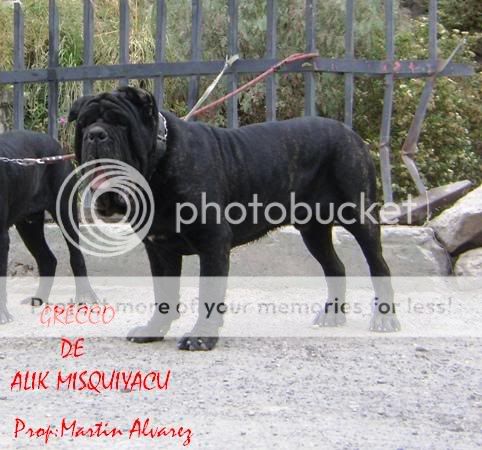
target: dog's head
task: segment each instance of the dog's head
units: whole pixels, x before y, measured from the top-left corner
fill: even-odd
[[[144,90],[131,87],[121,87],[110,93],[103,93],[93,96],[84,96],[75,101],[69,113],[69,122],[76,121],[75,136],[75,153],[80,164],[101,159],[112,159],[123,162],[135,168],[146,178],[150,177],[159,157],[157,137],[158,133],[159,115],[156,103],[152,94]],[[114,194],[107,194],[99,197],[96,207],[102,214],[125,213],[126,205],[122,198]]]

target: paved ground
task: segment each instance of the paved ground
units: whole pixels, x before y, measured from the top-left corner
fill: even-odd
[[[228,308],[222,333],[228,337],[318,337],[323,339],[333,337],[374,337],[367,330],[370,319],[373,291],[369,277],[348,277],[348,326],[336,328],[313,329],[310,325],[316,314],[322,306],[321,300],[326,297],[326,283],[323,277],[229,277],[226,304]],[[460,290],[459,285],[475,287],[475,280],[467,278],[443,277],[394,277],[392,280],[396,294],[397,312],[402,323],[402,331],[396,335],[402,337],[439,337],[482,338],[482,307],[482,284],[478,289]],[[75,325],[49,327],[41,326],[40,315],[42,309],[22,305],[20,301],[35,292],[38,280],[32,277],[8,279],[9,308],[16,320],[0,329],[0,338],[59,337],[66,333],[80,337],[124,337],[128,329],[139,324],[145,323],[150,316],[153,305],[152,279],[147,277],[120,278],[116,277],[92,277],[91,282],[100,300],[116,308],[116,318],[107,326],[79,326]],[[181,295],[182,311],[181,320],[175,322],[170,332],[171,336],[179,337],[192,328],[198,311],[198,277],[184,277],[182,283]],[[50,300],[53,304],[70,302],[76,291],[71,277],[56,277]],[[386,338],[385,334],[378,334],[376,338]],[[205,315],[208,310],[202,306]]]
[[[165,342],[138,346],[123,339],[129,327],[146,321],[152,301],[151,278],[99,278],[109,273],[148,276],[144,251],[111,260],[87,258],[91,280],[99,297],[117,308],[116,319],[107,327],[41,327],[39,319],[40,310],[19,304],[21,300],[36,291],[36,279],[18,276],[8,280],[9,306],[16,321],[0,328],[0,449],[37,449],[44,446],[45,437],[13,439],[16,418],[24,420],[26,427],[61,429],[62,420],[89,428],[102,421],[102,430],[120,429],[124,435],[113,438],[50,437],[47,449],[147,449],[170,448],[242,449],[253,450],[314,448],[319,449],[472,449],[482,446],[482,345],[482,284],[477,280],[417,276],[421,274],[448,274],[446,255],[426,229],[385,229],[385,252],[396,275],[417,275],[394,280],[402,332],[388,336],[367,332],[373,293],[368,279],[349,279],[349,303],[351,307],[347,326],[334,329],[313,329],[310,324],[324,297],[325,281],[317,276],[321,270],[304,249],[298,235],[288,230],[234,253],[228,293],[224,338],[212,353],[185,353],[176,350],[176,339],[193,326],[197,301],[197,279],[185,279],[182,298],[185,311]],[[55,381],[56,374],[84,370],[165,371],[172,370],[168,391],[131,392],[107,391],[101,393],[55,390],[15,392],[9,389],[16,371],[49,371]],[[186,438],[128,439],[129,429],[136,418],[150,419],[150,425],[192,429],[191,445],[183,447]],[[359,249],[341,235],[338,247],[351,275],[367,273]],[[73,361],[60,358],[60,336],[86,336],[86,355]],[[74,294],[72,278],[57,278],[51,301],[66,303]],[[27,257],[22,245],[13,244],[11,273],[23,274]],[[61,265],[58,275],[68,274],[65,246],[58,237],[50,236]],[[199,270],[192,259],[187,261],[185,275],[195,275]],[[407,248],[415,249],[417,254],[407,253]]]
[[[55,449],[89,449],[112,448],[125,449],[184,448],[180,438],[127,439],[127,431],[135,418],[151,418],[151,424],[190,427],[193,434],[189,448],[230,449],[296,449],[300,448],[335,449],[471,449],[482,446],[482,356],[480,292],[474,291],[450,295],[441,278],[432,287],[423,280],[406,290],[396,289],[403,332],[390,336],[368,333],[368,311],[350,314],[347,326],[335,329],[314,329],[309,326],[310,314],[260,314],[256,308],[233,314],[226,321],[227,336],[258,336],[249,338],[226,337],[212,353],[188,353],[177,351],[174,337],[189,329],[191,317],[183,317],[165,342],[138,346],[120,338],[133,323],[142,323],[142,315],[120,314],[106,338],[94,337],[86,339],[86,355],[76,360],[61,360],[59,336],[83,335],[85,331],[64,326],[54,332],[51,339],[31,336],[42,331],[38,321],[39,311],[18,303],[32,288],[25,279],[9,280],[10,305],[16,321],[0,329],[0,449],[41,448],[42,438],[12,440],[16,417],[33,427],[59,426],[63,417],[88,427],[101,420],[124,431],[117,439],[51,437],[48,447]],[[11,392],[10,385],[16,371],[56,371],[101,370],[108,372],[115,370],[172,370],[168,391],[132,392],[107,391],[101,394],[63,390]],[[301,299],[316,301],[320,294],[316,279],[297,287],[297,281],[277,278],[278,291],[271,289],[267,278],[263,289],[251,280],[251,286],[232,283],[227,303],[283,300],[288,305]],[[126,287],[121,279],[104,283],[92,280],[99,294],[131,293],[131,301],[151,302],[149,284]],[[351,293],[352,301],[369,302],[370,289],[359,288]],[[188,286],[182,296],[187,305],[195,301],[196,290]],[[73,293],[72,283],[64,280],[56,295]],[[443,306],[438,312],[427,308],[431,300]],[[407,296],[418,301],[420,308],[408,307]]]
[[[367,338],[225,339],[215,351],[207,353],[188,353],[176,351],[174,341],[137,346],[118,339],[89,339],[87,355],[77,361],[63,362],[58,355],[59,342],[55,339],[36,340],[19,338],[1,340],[0,447],[5,448],[41,448],[41,440],[11,440],[15,417],[23,418],[31,425],[59,424],[61,417],[74,418],[86,426],[102,419],[126,430],[135,417],[148,417],[158,424],[191,427],[193,434],[190,448],[231,449],[295,449],[302,448],[335,449],[474,449],[482,446],[482,406],[481,363],[482,349],[480,339],[412,339],[408,338],[374,339]],[[101,395],[75,392],[10,392],[8,386],[16,370],[97,369],[101,367],[107,369],[172,369],[171,384],[166,392],[130,393],[108,392]],[[124,436],[116,439],[50,439],[49,448],[97,449],[102,448],[183,448],[179,439],[139,440],[128,441]]]

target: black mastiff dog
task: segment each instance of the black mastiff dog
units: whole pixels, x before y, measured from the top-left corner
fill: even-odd
[[[259,238],[274,228],[294,222],[290,213],[295,212],[295,223],[308,249],[321,265],[328,280],[328,297],[325,309],[316,317],[316,323],[323,327],[344,324],[345,270],[333,247],[330,208],[344,206],[345,227],[355,238],[361,247],[370,268],[376,294],[370,328],[375,331],[395,331],[400,328],[393,306],[393,294],[389,269],[382,255],[379,225],[361,217],[363,207],[368,208],[375,200],[375,168],[368,151],[361,138],[343,124],[333,120],[315,117],[251,125],[235,129],[222,129],[195,122],[185,122],[165,110],[159,113],[153,95],[141,89],[122,87],[112,92],[79,98],[70,110],[69,121],[76,121],[75,149],[78,159],[82,163],[101,158],[117,159],[130,165],[143,174],[153,191],[155,212],[152,228],[144,241],[154,278],[156,309],[148,324],[131,330],[127,339],[136,342],[148,342],[162,339],[178,314],[179,282],[183,255],[200,255],[199,317],[194,329],[179,341],[178,348],[188,350],[210,350],[215,346],[225,310],[224,299],[231,249]],[[185,217],[179,227],[179,204],[189,203],[201,210],[204,202],[220,205],[222,210],[234,203],[246,206],[247,216],[231,222],[211,208],[194,220]],[[105,214],[125,211],[125,204],[116,193],[99,196],[99,209]],[[291,199],[294,194],[297,200],[320,210],[319,218],[310,218],[304,207],[291,212]],[[279,216],[276,225],[263,214],[264,208],[274,202],[278,204]],[[254,198],[263,205],[255,214],[249,206]],[[215,304],[212,314],[205,314],[207,306]],[[282,216],[280,206],[284,206],[288,213],[286,219]],[[376,305],[383,302],[388,307],[381,311]]]
[[[46,243],[44,235],[44,214],[47,210],[55,220],[62,220],[65,231],[75,243],[80,239],[68,215],[77,223],[77,211],[75,206],[69,213],[68,202],[68,195],[72,190],[75,180],[69,182],[61,198],[60,217],[56,217],[56,202],[59,191],[64,181],[73,169],[71,161],[62,161],[46,165],[31,165],[27,166],[0,160],[0,324],[13,320],[6,306],[7,301],[6,282],[9,242],[8,229],[14,225],[29,251],[36,260],[40,277],[39,287],[35,296],[25,300],[34,305],[40,305],[48,300],[56,269],[57,261]],[[62,151],[58,142],[44,134],[26,131],[14,131],[0,135],[0,157],[13,159],[40,158],[61,155]],[[76,282],[76,302],[96,301],[97,299],[88,281],[84,259],[79,249],[66,239],[70,255],[70,261]]]

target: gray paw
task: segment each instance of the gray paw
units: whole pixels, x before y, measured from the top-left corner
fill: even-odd
[[[13,317],[8,311],[6,304],[0,304],[0,324],[5,324],[9,322],[13,321]]]
[[[88,291],[80,292],[76,293],[75,301],[74,302],[78,304],[97,304],[99,303],[99,299],[93,290],[86,290]]]
[[[344,325],[346,322],[346,317],[344,313],[339,310],[336,314],[332,307],[326,313],[324,308],[319,312],[313,322],[313,326],[324,327],[335,327]]]
[[[136,327],[129,331],[127,336],[127,340],[134,343],[147,343],[161,341],[164,339],[165,332],[162,332],[160,328],[154,328],[148,325],[144,326],[140,326]]]
[[[393,332],[400,331],[401,326],[395,314],[390,313],[384,314],[378,312],[373,314],[370,323],[370,331],[381,332]]]

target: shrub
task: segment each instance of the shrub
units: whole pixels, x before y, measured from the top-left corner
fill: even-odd
[[[421,135],[417,163],[429,188],[465,178],[481,182],[480,149],[480,88],[481,74],[468,79],[441,78],[437,80],[435,93]],[[392,138],[393,190],[399,199],[414,191],[414,186],[400,158],[400,150],[408,130],[424,84],[422,79],[396,81]],[[378,153],[379,130],[383,105],[383,79],[357,77],[355,96],[355,128],[369,144],[376,159]],[[385,51],[383,2],[379,0],[356,1],[356,56],[362,58],[383,60]],[[26,57],[26,67],[46,67],[48,54],[48,0],[24,0]],[[344,53],[344,38],[345,2],[341,0],[317,1],[317,49],[323,57],[342,57]],[[155,13],[153,0],[131,0],[130,60],[135,63],[153,62],[155,50]],[[447,27],[459,26],[471,33],[439,26],[440,57],[447,57],[463,36],[470,41],[457,61],[473,62],[478,39],[470,17],[465,15],[460,22],[454,8],[461,3],[454,0],[440,0],[440,16]],[[60,15],[60,66],[74,66],[82,64],[82,2],[58,0]],[[118,63],[118,0],[96,0],[95,51],[95,64]],[[259,58],[265,54],[265,15],[266,1],[254,2],[240,2],[239,53],[242,58]],[[188,60],[190,52],[191,0],[168,2],[166,61]],[[305,49],[304,34],[304,0],[279,0],[278,54],[280,58]],[[204,59],[224,59],[227,51],[227,0],[203,0],[203,10],[205,20],[203,34]],[[428,54],[428,25],[424,16],[412,20],[403,8],[397,8],[397,59],[426,58]],[[317,74],[317,107],[320,115],[343,119],[343,76],[330,74]],[[279,81],[277,113],[280,119],[303,115],[303,76],[298,74],[277,75]],[[26,127],[44,131],[47,127],[47,85],[26,84]],[[239,96],[239,114],[241,124],[263,121],[265,116],[265,92],[263,83]],[[171,78],[165,81],[165,107],[181,115],[187,112],[187,79]],[[0,3],[0,22],[5,38],[0,41],[0,71],[12,68],[12,9]],[[65,115],[74,99],[82,93],[82,83],[61,83],[59,111]],[[202,119],[215,124],[225,126],[224,108],[220,107]],[[65,147],[70,147],[72,129],[61,128],[60,138]],[[109,90],[117,84],[112,81],[95,82],[95,91]],[[226,92],[225,84],[221,82],[212,97],[218,97]],[[152,89],[151,80],[138,80],[131,83]],[[201,77],[201,89],[205,88],[213,77]],[[240,82],[247,81],[252,76],[241,76]]]

